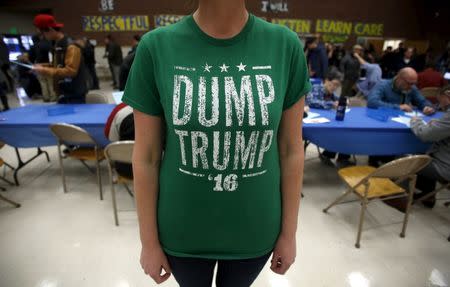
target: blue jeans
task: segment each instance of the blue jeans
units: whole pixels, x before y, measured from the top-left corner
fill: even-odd
[[[249,287],[257,277],[268,260],[272,252],[269,253],[260,257],[248,259],[234,260],[221,260],[197,258],[193,258],[177,257],[166,254],[173,274],[180,287],[211,287],[212,283],[214,270],[216,263],[218,264],[216,279],[216,287]]]

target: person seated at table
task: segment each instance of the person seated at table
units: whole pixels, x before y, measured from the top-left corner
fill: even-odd
[[[422,96],[416,86],[418,78],[417,74],[413,68],[403,68],[392,80],[384,80],[380,82],[373,88],[369,94],[367,104],[369,108],[388,108],[399,109],[406,112],[412,112],[414,106],[427,115],[433,114],[435,111],[431,103]],[[376,167],[391,161],[395,159],[395,156],[369,156],[369,165]]]
[[[121,103],[115,107],[110,114],[107,120],[104,130],[105,135],[111,142],[129,140],[135,140],[134,126],[133,109],[129,106],[124,103]],[[119,175],[129,178],[133,178],[132,165],[124,163],[116,162],[115,164],[115,168]]]
[[[326,109],[328,110],[337,107],[339,97],[335,93],[337,89],[341,86],[342,75],[339,71],[328,72],[323,82],[317,82],[313,83],[311,91],[306,98],[306,104],[311,108],[322,109]]]
[[[367,104],[369,108],[376,108],[383,107],[397,109],[407,112],[412,112],[414,106],[427,115],[433,114],[435,111],[432,104],[423,97],[416,86],[418,80],[418,76],[414,69],[410,68],[403,68],[392,80],[384,80],[380,82],[373,88],[369,94]]]
[[[306,103],[309,108],[322,109],[330,110],[337,107],[339,98],[336,94],[336,90],[341,86],[342,78],[342,74],[337,71],[330,71],[327,75],[322,83],[317,83],[313,84],[311,92],[307,95],[306,99]],[[336,157],[336,153],[324,150],[319,156],[322,162],[323,163],[330,166],[334,166],[331,160]],[[351,156],[344,154],[339,154],[337,160],[337,164],[341,167],[352,165],[352,164],[349,160]]]
[[[442,88],[437,98],[440,107],[445,113],[438,119],[433,119],[427,124],[419,117],[412,118],[410,124],[412,132],[420,139],[425,142],[433,142],[432,146],[427,154],[433,158],[430,164],[418,173],[416,184],[416,188],[422,192],[414,195],[416,199],[421,197],[435,190],[437,182],[450,182],[450,84]],[[422,202],[426,207],[433,208],[435,204],[435,196]]]

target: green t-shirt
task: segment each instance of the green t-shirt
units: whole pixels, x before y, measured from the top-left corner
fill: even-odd
[[[274,247],[281,228],[281,213],[280,170],[277,135],[282,112],[294,104],[311,89],[303,50],[297,35],[285,27],[272,24],[250,15],[245,27],[236,37],[223,40],[210,37],[198,27],[192,16],[185,17],[178,23],[151,31],[142,37],[127,83],[123,101],[135,109],[147,114],[164,117],[166,124],[166,145],[161,165],[158,204],[158,224],[159,238],[164,251],[173,256],[221,259],[241,259],[258,257],[270,252]]]

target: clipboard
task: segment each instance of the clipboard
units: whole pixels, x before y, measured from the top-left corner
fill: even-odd
[[[13,61],[9,61],[12,63],[20,66],[25,67],[29,69],[33,69],[33,65],[31,65],[19,62]]]

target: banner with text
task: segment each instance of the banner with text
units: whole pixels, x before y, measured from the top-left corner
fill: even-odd
[[[322,35],[325,42],[338,43],[342,43],[347,41],[350,35],[373,37],[382,37],[384,33],[384,25],[377,23],[352,22],[326,19],[319,19],[315,21],[314,31],[310,20],[300,19],[289,19],[273,18],[272,23],[283,25],[300,34],[306,34],[319,33]]]
[[[173,24],[181,20],[184,16],[185,15],[176,15],[162,14],[160,15],[156,15],[154,16],[155,22],[155,27],[158,27],[167,26],[171,24]]]
[[[102,15],[100,16],[82,16],[82,30],[85,32],[111,32],[134,31],[149,31],[150,29],[148,16],[144,15],[128,15],[124,16],[118,15]]]

